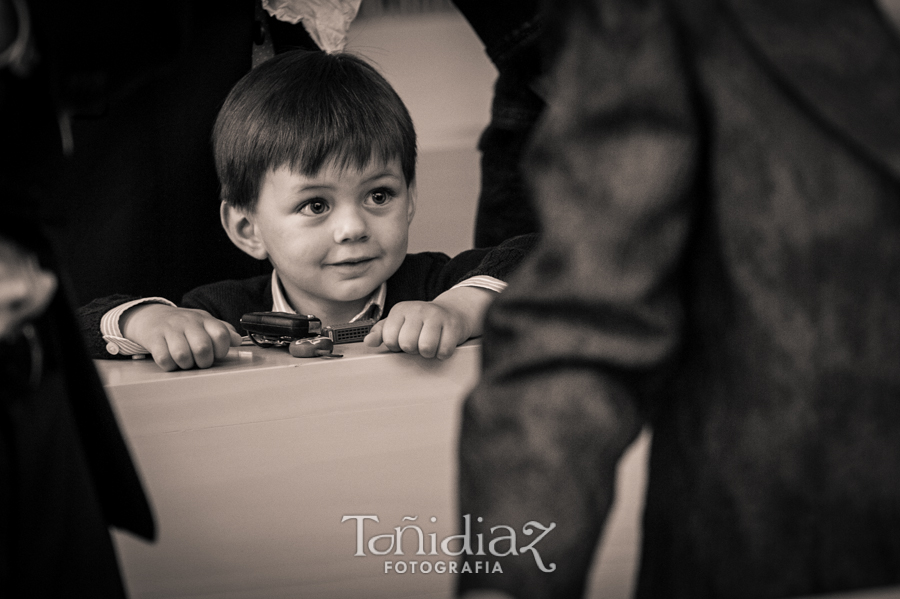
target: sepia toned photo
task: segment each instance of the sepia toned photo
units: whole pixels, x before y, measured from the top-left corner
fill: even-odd
[[[155,3],[0,1],[0,598],[251,599],[900,599],[900,0],[191,0]]]

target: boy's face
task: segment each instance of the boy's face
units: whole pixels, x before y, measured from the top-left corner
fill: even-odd
[[[399,268],[406,255],[408,243],[408,228],[414,213],[414,195],[403,176],[399,159],[385,164],[374,161],[361,170],[337,168],[329,163],[312,177],[292,172],[286,165],[268,172],[263,179],[257,205],[252,215],[257,235],[278,272],[286,293],[299,311],[342,311],[361,303]]]

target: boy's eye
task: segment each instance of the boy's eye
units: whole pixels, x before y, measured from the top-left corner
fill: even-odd
[[[387,203],[394,197],[394,193],[388,189],[378,189],[373,191],[369,194],[369,198],[372,203],[379,206],[383,205]]]
[[[299,209],[299,213],[306,215],[320,215],[328,211],[328,203],[322,200],[315,199],[306,202],[301,205]]]

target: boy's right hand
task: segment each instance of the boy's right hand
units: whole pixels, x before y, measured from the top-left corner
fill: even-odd
[[[215,318],[205,311],[196,309],[178,308],[162,304],[141,304],[125,311],[120,320],[120,329],[124,337],[141,345],[148,350],[159,367],[166,371],[179,369],[206,368],[227,354],[229,347],[241,345],[241,338],[232,325]]]

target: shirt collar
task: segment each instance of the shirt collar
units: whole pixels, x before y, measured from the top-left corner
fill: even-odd
[[[348,322],[354,322],[365,319],[370,319],[378,320],[381,318],[386,296],[386,283],[382,283],[370,296],[367,302],[361,311]],[[273,270],[272,275],[271,284],[273,300],[273,305],[272,310],[276,312],[297,313],[297,311],[293,308],[285,295],[276,270]]]

